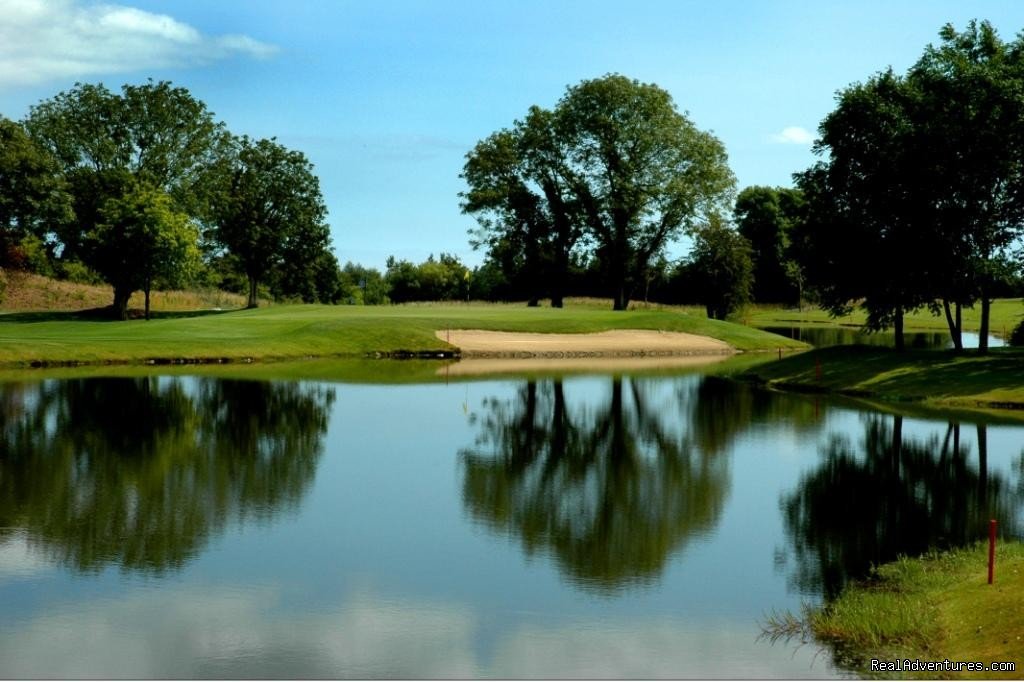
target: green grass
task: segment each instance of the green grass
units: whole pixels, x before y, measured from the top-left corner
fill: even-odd
[[[776,388],[832,392],[886,401],[922,401],[931,405],[988,408],[1024,408],[1024,350],[1007,348],[993,349],[988,356],[969,351],[959,355],[950,351],[928,350],[911,350],[900,353],[892,349],[862,346],[836,346],[788,356],[780,360],[757,366],[747,375]]]
[[[877,568],[870,579],[850,586],[834,601],[821,609],[810,612],[804,619],[815,638],[832,645],[846,664],[870,676],[870,659],[940,661],[1015,662],[1017,670],[1012,673],[983,672],[973,673],[922,673],[920,677],[968,677],[1020,679],[1024,666],[1024,547],[1019,541],[998,543],[994,585],[987,585],[987,545],[987,541],[970,548],[913,559],[903,558]],[[901,675],[890,672],[874,675],[888,678]]]
[[[617,312],[582,306],[557,309],[491,304],[426,304],[402,306],[347,306],[285,305],[249,310],[121,322],[80,319],[72,313],[24,313],[0,316],[0,366],[64,363],[142,362],[155,358],[197,360],[211,358],[269,360],[349,356],[406,351],[439,351],[453,348],[435,337],[435,330],[456,329],[574,333],[583,333],[617,329],[647,329],[686,332],[714,337],[745,351],[803,348],[803,344],[751,328],[672,310],[636,310]]]
[[[863,327],[867,315],[859,308],[849,315],[833,318],[828,313],[811,306],[805,306],[803,311],[775,306],[750,306],[737,316],[737,321],[756,327],[836,325],[858,328]],[[998,299],[992,302],[990,314],[990,333],[1005,338],[1024,317],[1024,299]],[[943,314],[935,316],[927,309],[921,309],[904,317],[906,331],[922,330],[948,332],[948,327]],[[977,331],[980,327],[980,305],[973,308],[966,308],[962,311],[964,331]]]

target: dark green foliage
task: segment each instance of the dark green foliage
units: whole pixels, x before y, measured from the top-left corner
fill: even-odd
[[[471,283],[469,295],[470,300],[487,301],[515,300],[517,297],[503,268],[492,259],[486,259],[482,265],[474,269],[471,276]]]
[[[40,253],[28,253],[24,249],[44,248],[49,235],[70,221],[72,217],[70,198],[56,159],[28,136],[23,127],[0,116],[0,267],[27,267],[42,274],[50,267],[46,260],[40,260]]]
[[[654,84],[644,84],[616,74],[571,86],[558,105],[559,130],[569,141],[573,186],[583,210],[589,232],[608,268],[609,279],[614,289],[614,309],[624,309],[643,281],[651,261],[660,255],[667,243],[686,229],[692,229],[731,202],[735,180],[727,164],[724,146],[712,134],[699,130],[686,116],[678,112],[669,94]]]
[[[390,301],[396,303],[423,301],[467,300],[470,292],[472,273],[457,257],[442,252],[437,260],[431,254],[427,260],[417,265],[405,260],[397,260],[390,256],[387,261],[387,270],[384,277]]]
[[[1017,347],[1021,347],[1024,346],[1024,321],[1022,321],[1015,326],[1008,340],[1009,345]]]
[[[231,137],[206,108],[185,89],[154,81],[139,86],[125,85],[118,95],[99,85],[81,84],[33,107],[24,124],[37,146],[34,164],[68,187],[75,219],[62,221],[52,216],[60,205],[55,201],[45,214],[30,191],[19,194],[35,201],[32,217],[35,235],[44,240],[56,273],[81,270],[76,261],[101,274],[115,289],[115,308],[122,316],[132,288],[181,283],[181,274],[192,271],[203,283],[235,289],[238,269],[246,276],[250,305],[255,305],[263,284],[277,297],[326,302],[339,302],[343,294],[341,271],[330,249],[325,207],[311,166],[301,153],[287,150],[271,140],[253,141]],[[163,213],[203,219],[215,227],[204,246],[207,263],[204,268],[182,268],[180,262],[168,259],[162,273],[136,261],[139,254],[160,252],[160,244],[143,245],[139,240],[157,238],[143,217],[154,213],[140,208],[140,187],[159,195]],[[26,206],[18,208],[19,240],[28,225]],[[22,161],[21,185],[31,180]],[[113,206],[122,207],[116,220],[109,217]],[[50,187],[51,198],[59,198],[59,192]],[[19,149],[31,150],[19,141]]]
[[[461,195],[463,212],[477,215],[479,226],[472,241],[474,248],[487,247],[490,258],[518,260],[514,271],[522,274],[529,304],[533,307],[544,293],[550,292],[553,307],[561,307],[573,250],[582,235],[579,205],[573,196],[567,175],[567,150],[564,139],[556,129],[556,118],[551,112],[532,106],[526,118],[515,122],[512,130],[502,130],[482,141],[468,154],[462,175],[471,189]]]
[[[199,263],[198,230],[185,213],[174,210],[171,198],[164,192],[141,183],[133,183],[119,196],[108,198],[99,212],[99,221],[83,238],[84,252],[97,271],[113,285],[115,294],[114,309],[120,319],[127,319],[127,302],[132,292],[141,288],[145,294],[145,317],[149,319],[149,296],[154,282],[158,280],[173,286],[189,280]]]
[[[32,107],[25,124],[31,135],[54,155],[65,169],[88,169],[96,172],[123,171],[169,193],[182,210],[195,214],[194,197],[201,195],[198,185],[202,170],[212,162],[226,134],[223,125],[215,121],[203,102],[194,98],[185,88],[173,87],[170,82],[149,82],[140,86],[124,85],[119,96],[99,85],[77,83],[73,89],[61,93]]]
[[[1024,225],[1024,159],[1019,152],[1024,140],[1024,39],[1004,44],[987,22],[971,22],[961,34],[948,25],[940,32],[942,43],[926,48],[923,58],[902,77],[889,70],[839,93],[837,108],[822,122],[816,151],[828,157],[796,178],[807,200],[806,220],[793,236],[794,250],[826,308],[837,315],[849,309],[853,302],[862,299],[872,330],[895,326],[900,344],[903,313],[927,305],[936,314],[944,312],[955,347],[962,348],[960,309],[980,301],[982,350],[986,350],[990,301],[995,291],[1016,278],[1020,268],[1006,254]]]
[[[349,262],[341,270],[341,303],[357,305],[379,305],[388,303],[387,287],[383,275],[376,268],[369,268]]]
[[[321,278],[318,285],[317,268],[331,268],[325,252],[329,254],[330,235],[326,220],[326,209],[312,165],[301,152],[289,150],[273,140],[253,140],[245,136],[235,139],[206,174],[207,217],[214,226],[212,238],[235,258],[249,282],[248,307],[257,307],[259,285],[275,275],[280,292],[308,299],[332,301],[340,297],[338,286]]]
[[[696,231],[694,237],[694,245],[689,266],[691,281],[696,290],[698,300],[706,306],[708,317],[721,320],[748,301],[753,284],[753,267],[750,244],[745,238],[719,219],[714,218]]]
[[[120,96],[99,85],[80,84],[32,107],[24,125],[34,140],[57,160],[73,200],[74,220],[54,222],[47,236],[55,241],[62,261],[80,260],[114,286],[114,312],[124,319],[129,295],[139,287],[147,291],[157,278],[188,272],[179,259],[168,257],[171,242],[161,240],[173,231],[174,253],[194,252],[198,234],[185,224],[198,213],[200,172],[209,166],[225,136],[223,125],[215,122],[211,113],[184,88],[173,88],[169,82],[151,82],[138,86],[124,85]]]
[[[794,269],[795,263],[789,255],[790,231],[802,215],[803,196],[799,190],[780,187],[750,186],[741,191],[737,197],[733,215],[739,233],[747,239],[751,246],[751,255],[754,265],[754,276],[753,299],[759,302],[789,303],[797,300],[800,292]]]
[[[486,245],[494,261],[516,266],[503,268],[510,281],[522,276],[532,305],[548,290],[555,306],[561,305],[576,248],[584,240],[604,269],[605,285],[613,296],[615,309],[626,309],[631,298],[648,287],[652,264],[662,255],[666,244],[686,229],[691,229],[730,201],[734,183],[722,144],[711,134],[698,130],[686,116],[679,113],[666,90],[615,74],[571,86],[552,112],[533,106],[525,120],[484,140],[469,154],[463,175],[470,186],[462,209],[481,216],[475,245]]]
[[[800,229],[805,231],[797,238],[805,269],[816,288],[822,305],[835,315],[845,314],[852,300],[861,298],[868,313],[867,327],[878,330],[895,326],[897,347],[901,347],[903,314],[927,304],[931,299],[925,286],[926,266],[919,252],[927,225],[914,191],[916,162],[910,150],[911,117],[908,112],[913,95],[903,79],[889,71],[841,92],[837,108],[821,123],[817,153],[828,153],[828,158],[796,178],[807,202],[807,218]]]
[[[341,303],[344,293],[343,282],[340,268],[336,258],[330,250],[324,249],[313,255],[311,261],[304,261],[286,257],[275,269],[270,278],[270,292],[276,299],[297,299],[307,303]]]

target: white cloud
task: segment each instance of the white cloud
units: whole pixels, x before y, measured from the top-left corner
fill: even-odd
[[[808,145],[812,144],[815,138],[813,133],[799,126],[788,126],[778,133],[773,134],[770,138],[772,142],[786,144]]]
[[[158,14],[120,5],[84,5],[78,0],[0,0],[0,87],[35,84],[49,80],[200,64],[236,55],[264,58],[274,54],[277,48],[244,35],[207,36],[191,26],[164,14]]]

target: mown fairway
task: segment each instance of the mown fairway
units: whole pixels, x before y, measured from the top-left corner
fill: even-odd
[[[805,348],[801,343],[744,326],[675,311],[655,310],[616,312],[584,306],[560,309],[478,304],[429,304],[421,305],[365,307],[351,306],[293,305],[218,313],[185,314],[144,321],[111,322],[80,319],[69,313],[25,313],[0,316],[0,365],[75,362],[139,362],[151,359],[275,359],[337,356],[452,349],[433,335],[440,329],[477,329],[558,333],[584,333],[615,329],[649,329],[685,332],[715,337],[743,351]]]
[[[838,325],[861,328],[867,320],[863,310],[857,309],[848,315],[834,318],[825,311],[809,305],[802,311],[774,306],[751,306],[736,318],[743,323],[758,327]],[[994,299],[991,309],[990,332],[1005,338],[1024,318],[1024,298]],[[906,331],[919,330],[949,331],[944,315],[934,315],[925,307],[905,316]],[[980,326],[980,307],[962,309],[964,331],[977,331]]]

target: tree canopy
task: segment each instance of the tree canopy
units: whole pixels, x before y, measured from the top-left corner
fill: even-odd
[[[67,224],[72,218],[71,202],[64,179],[60,173],[56,159],[43,148],[32,140],[20,124],[0,117],[0,266],[9,265],[19,259],[14,251],[23,238],[29,235],[43,236],[59,225]]]
[[[33,140],[56,159],[73,200],[74,220],[53,222],[48,236],[65,259],[80,258],[114,287],[114,312],[123,319],[127,314],[127,300],[134,289],[147,288],[157,274],[155,266],[138,260],[166,257],[168,244],[159,240],[169,238],[177,244],[172,250],[180,254],[195,248],[195,231],[186,226],[188,217],[197,215],[200,173],[216,156],[226,134],[223,125],[214,121],[212,113],[185,89],[174,87],[168,82],[149,82],[141,86],[124,85],[120,94],[112,93],[102,85],[80,84],[34,106],[24,123]],[[181,266],[182,261],[171,260],[169,267]],[[181,239],[193,239],[193,244],[183,245]]]
[[[174,210],[170,195],[141,183],[135,183],[120,196],[107,199],[100,211],[100,221],[84,238],[90,246],[90,260],[101,274],[114,285],[116,306],[125,307],[132,291],[142,289],[145,294],[145,317],[149,320],[150,294],[154,281],[159,279],[168,284],[177,284],[188,279],[198,266],[200,255],[198,247],[199,230],[185,213]],[[126,314],[122,307],[118,312],[122,317]]]
[[[572,250],[583,238],[605,268],[616,309],[625,309],[636,289],[646,281],[651,264],[662,254],[667,243],[731,203],[734,182],[721,141],[698,128],[676,108],[669,94],[659,87],[613,74],[570,87],[552,112],[533,106],[525,119],[481,142],[468,156],[463,175],[471,189],[464,195],[463,210],[481,215],[481,245],[522,251],[524,267],[546,275],[554,301],[560,300],[560,282],[568,270]],[[555,265],[541,268],[545,252]]]
[[[706,307],[709,318],[724,320],[726,316],[750,300],[752,286],[754,282],[750,243],[740,234],[729,226],[719,217],[711,216],[707,224],[697,229],[694,236],[694,245],[691,256],[692,280],[698,290],[697,295]]]
[[[799,190],[784,187],[751,186],[743,189],[737,196],[733,216],[738,231],[750,244],[754,280],[752,295],[757,302],[788,302],[798,299],[800,295],[798,278],[794,276],[794,267],[790,252],[791,232],[802,216],[803,197]]]
[[[254,140],[243,136],[234,139],[228,152],[221,155],[206,176],[206,191],[210,199],[208,217],[213,226],[213,238],[239,261],[249,283],[248,307],[256,307],[258,303],[258,286],[273,269],[285,263],[313,263],[329,248],[330,235],[326,220],[326,207],[312,165],[301,152],[288,149],[272,139]]]
[[[989,306],[993,289],[1008,268],[1008,250],[1024,226],[1024,158],[1020,154],[1024,130],[1024,39],[1005,44],[987,22],[972,22],[959,34],[950,24],[943,28],[939,46],[929,46],[920,60],[903,77],[889,70],[839,92],[836,109],[822,122],[815,151],[826,158],[796,178],[807,199],[807,220],[796,239],[801,259],[826,308],[838,315],[859,299],[868,311],[868,327],[876,329],[895,327],[901,345],[903,313],[922,306],[944,309],[954,344],[961,349],[959,307],[981,302],[981,349],[987,348]]]

